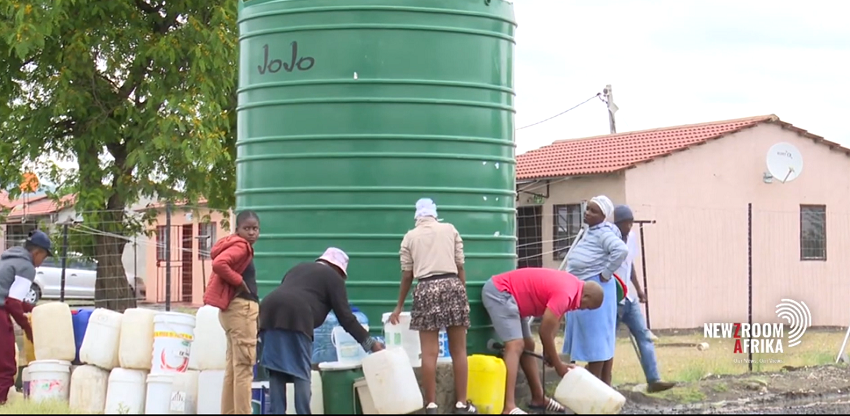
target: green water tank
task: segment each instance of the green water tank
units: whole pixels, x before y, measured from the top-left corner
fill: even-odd
[[[483,352],[493,331],[480,299],[481,286],[493,275],[516,268],[513,58],[515,22],[512,3],[502,0],[248,0],[239,5],[240,57],[238,109],[237,210],[252,209],[261,217],[261,236],[255,247],[258,282],[261,296],[275,288],[286,271],[298,262],[315,260],[329,245],[341,248],[350,256],[348,287],[349,301],[367,314],[372,332],[381,333],[381,315],[392,310],[396,302],[400,280],[399,249],[403,235],[414,226],[414,204],[422,196],[435,200],[441,218],[455,225],[464,239],[472,325],[469,332],[469,352]]]

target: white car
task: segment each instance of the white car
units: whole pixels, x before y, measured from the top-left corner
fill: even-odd
[[[66,262],[65,279],[65,299],[82,300],[93,300],[95,296],[95,287],[97,272],[97,262],[74,254],[70,253]],[[36,270],[35,282],[25,300],[34,305],[41,299],[60,299],[62,269],[61,258],[49,257]],[[126,275],[129,287],[135,287],[136,297],[144,296],[144,284],[141,279]]]

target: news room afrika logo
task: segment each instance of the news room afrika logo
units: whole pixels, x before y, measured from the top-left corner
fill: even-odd
[[[801,338],[812,323],[811,313],[805,302],[799,302],[788,299],[783,299],[776,307],[776,313],[778,317],[786,322],[789,329],[786,338],[785,331],[785,324],[779,323],[770,324],[766,323],[710,323],[704,324],[704,337],[718,339],[735,339],[733,354],[772,354],[783,353],[785,347],[795,347],[801,343]]]

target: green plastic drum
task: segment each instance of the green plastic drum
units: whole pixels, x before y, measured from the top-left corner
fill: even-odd
[[[350,255],[348,293],[350,302],[368,315],[373,333],[381,332],[381,314],[393,311],[398,294],[400,276],[399,247],[404,234],[414,226],[414,205],[419,198],[430,197],[436,202],[441,219],[454,224],[464,238],[469,299],[472,306],[468,341],[469,353],[486,353],[486,342],[493,334],[489,318],[481,303],[481,287],[491,276],[516,268],[514,104],[514,13],[512,3],[502,0],[252,0],[241,2],[238,23],[240,33],[236,211],[252,209],[260,215],[262,232],[254,251],[260,295],[275,289],[286,271],[299,262],[313,261],[329,246],[339,247]]]
[[[357,397],[354,390],[354,382],[359,379],[364,377],[361,364],[345,364],[337,362],[329,362],[327,363],[321,363],[319,367],[322,383],[322,388],[324,411],[325,414],[363,414]]]

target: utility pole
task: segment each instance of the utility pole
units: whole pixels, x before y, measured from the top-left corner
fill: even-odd
[[[610,134],[616,134],[616,129],[615,114],[618,108],[614,103],[612,88],[610,84],[605,87],[603,91],[604,99],[607,105],[609,117],[609,122]]]

